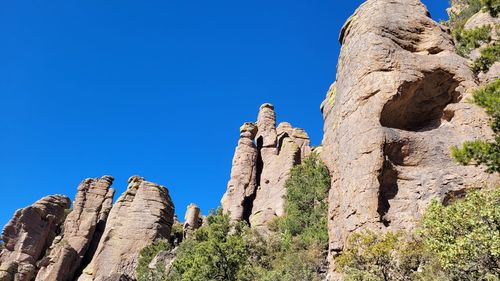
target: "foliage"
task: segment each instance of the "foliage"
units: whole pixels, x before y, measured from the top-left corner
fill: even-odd
[[[500,187],[493,190],[473,191],[468,193],[464,199],[460,200],[449,206],[444,206],[436,201],[431,204],[424,217],[422,231],[424,244],[432,253],[436,255],[447,274],[454,280],[500,280],[500,246]]]
[[[481,0],[481,4],[493,17],[497,17],[497,16],[500,11],[500,0]]]
[[[343,253],[335,260],[338,271],[345,273],[345,281],[412,280],[453,280],[500,280],[500,188],[495,189],[476,190],[466,194],[464,199],[459,199],[449,206],[445,206],[436,201],[432,203],[423,218],[417,234],[396,233],[389,232],[383,235],[368,231],[364,233],[356,233],[351,236]]]
[[[141,250],[139,256],[137,269],[136,269],[138,281],[165,281],[167,280],[165,275],[164,268],[159,262],[154,270],[148,267],[157,254],[163,251],[171,250],[171,246],[167,241],[159,240]]]
[[[495,141],[490,142],[479,140],[465,142],[461,148],[452,147],[452,155],[456,161],[464,165],[472,164],[479,165],[486,165],[488,173],[500,172],[500,79],[497,80],[475,91],[473,98],[474,103],[486,109],[486,112],[492,117],[491,126],[496,135]]]
[[[473,69],[476,73],[481,71],[485,72],[489,70],[489,69],[495,62],[500,60],[500,43],[496,42],[493,43],[480,50],[480,57],[474,61],[473,65]]]
[[[489,43],[492,40],[490,35],[493,28],[489,25],[486,25],[469,30],[457,29],[453,31],[453,37],[456,44],[457,51],[460,55],[465,56],[469,54],[473,50],[479,47],[483,44]]]
[[[330,181],[329,172],[325,165],[320,161],[317,155],[313,154],[310,158],[305,159],[304,163],[293,168],[291,172],[290,177],[285,184],[287,192],[285,199],[285,210],[286,216],[282,217],[278,222],[279,232],[293,236],[300,236],[300,240],[307,246],[317,243],[324,244],[328,244],[327,223],[327,219],[328,203],[327,199],[330,186]]]
[[[236,281],[253,280],[253,274],[251,258],[252,250],[252,244],[247,242],[247,238],[249,234],[250,230],[244,223],[232,224],[228,215],[222,214],[222,210],[220,209],[208,216],[208,225],[195,231],[192,239],[187,239],[180,245],[177,257],[173,264],[173,270],[169,280],[198,281],[212,280],[225,281]]]

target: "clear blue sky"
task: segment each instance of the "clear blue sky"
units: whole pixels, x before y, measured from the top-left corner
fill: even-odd
[[[115,177],[116,198],[125,190],[129,176],[137,174],[168,187],[179,215],[183,216],[186,207],[191,201],[199,204],[205,213],[218,206],[229,178],[232,157],[242,122],[255,121],[260,103],[269,102],[275,104],[279,121],[287,121],[308,131],[314,144],[320,144],[323,124],[319,106],[329,86],[334,79],[339,46],[337,39],[341,25],[363,0],[285,1],[237,1],[231,0],[197,1],[96,1],[31,0],[27,1],[2,1],[0,8],[0,93],[2,108],[0,112],[0,179],[0,227],[6,223],[14,211],[50,194],[67,194],[72,200],[80,180],[109,174]],[[446,0],[426,0],[435,19],[445,19]]]

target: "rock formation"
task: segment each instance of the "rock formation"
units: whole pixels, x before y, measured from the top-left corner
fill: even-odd
[[[187,210],[185,216],[185,220],[183,226],[184,239],[185,238],[187,238],[191,236],[195,230],[201,227],[203,220],[201,216],[201,211],[199,207],[195,204],[190,204],[187,208]]]
[[[457,55],[447,28],[433,21],[424,5],[418,0],[367,0],[355,13],[342,28],[340,39],[342,47],[337,70],[337,81],[330,89],[322,107],[325,121],[322,156],[332,175],[332,186],[329,198],[329,220],[330,250],[334,254],[342,250],[345,242],[351,232],[363,229],[369,229],[382,231],[412,229],[432,198],[444,199],[448,194],[480,185],[486,185],[499,180],[484,173],[482,168],[460,166],[451,159],[450,147],[472,139],[492,137],[486,114],[478,107],[466,102],[472,88],[476,87],[474,75],[469,68],[465,59]]]
[[[33,280],[36,274],[36,263],[45,253],[58,233],[59,227],[63,221],[65,216],[65,212],[70,206],[70,200],[66,196],[58,195],[45,197],[28,207],[18,210],[3,230],[2,237],[5,248],[0,254],[0,281],[28,281]]]
[[[135,271],[139,252],[146,246],[159,239],[168,239],[173,224],[174,208],[167,189],[162,186],[149,182],[138,176],[129,178],[129,184],[126,190],[111,209],[104,233],[94,256],[89,265],[84,270],[78,281],[106,281],[135,280]]]
[[[68,215],[64,224],[64,230],[61,235],[61,239],[51,247],[50,255],[40,263],[41,268],[36,278],[37,281],[51,280],[58,281],[74,280],[75,273],[80,267],[85,256],[92,257],[93,253],[92,245],[98,243],[101,237],[107,218],[112,206],[112,202],[115,191],[109,187],[113,184],[113,178],[109,176],[95,179],[86,179],[79,185],[78,190],[73,206],[73,211]]]
[[[257,124],[251,123],[245,123],[240,129],[240,139],[234,156],[231,177],[227,190],[222,200],[222,206],[225,213],[229,213],[233,221],[249,221],[252,227],[265,228],[267,223],[275,217],[283,215],[283,197],[286,191],[284,185],[293,166],[300,163],[303,158],[308,156],[311,152],[309,137],[305,131],[301,129],[294,128],[288,123],[283,123],[276,127],[276,116],[273,105],[265,104],[260,107]]]

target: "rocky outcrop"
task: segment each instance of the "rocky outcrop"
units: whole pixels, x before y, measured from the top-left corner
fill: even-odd
[[[240,129],[240,138],[233,158],[231,174],[231,178],[228,184],[227,190],[221,201],[222,207],[225,212],[230,214],[231,219],[234,221],[248,220],[251,210],[251,203],[254,198],[257,185],[257,163],[258,151],[254,141],[257,131],[257,126],[253,123],[245,123]]]
[[[58,233],[60,226],[64,219],[66,210],[70,207],[70,200],[66,196],[58,195],[45,197],[28,207],[18,210],[3,230],[2,234],[2,238],[5,248],[0,254],[0,281],[29,281],[33,280],[36,274],[36,262],[42,258]]]
[[[203,222],[203,220],[201,216],[201,211],[199,207],[195,204],[190,204],[187,208],[187,210],[185,216],[185,220],[183,226],[183,237],[186,238],[190,237],[196,229],[200,228]]]
[[[149,182],[138,176],[129,178],[129,184],[126,190],[111,209],[106,227],[96,252],[88,266],[84,270],[78,281],[108,281],[135,280],[135,271],[139,252],[146,246],[159,239],[168,239],[170,234],[174,216],[174,208],[167,189],[162,186]]]
[[[367,0],[343,26],[340,37],[342,47],[337,70],[337,81],[330,89],[322,107],[325,121],[322,156],[332,175],[332,186],[329,197],[329,223],[330,249],[334,255],[342,250],[349,233],[363,229],[371,229],[377,231],[412,229],[432,198],[444,199],[447,194],[469,188],[498,182],[497,178],[487,175],[480,167],[462,167],[455,163],[450,157],[450,147],[472,139],[493,137],[488,127],[488,119],[483,110],[466,102],[472,88],[476,87],[474,75],[469,68],[466,60],[456,54],[451,38],[445,27],[433,21],[424,5],[418,0]]]
[[[289,123],[282,123],[276,128],[276,117],[274,106],[270,104],[265,104],[260,107],[257,123],[245,123],[240,130],[240,137],[233,161],[231,176],[227,190],[222,200],[222,207],[225,213],[229,213],[233,221],[248,221],[252,227],[265,229],[267,223],[275,217],[283,215],[284,196],[286,192],[284,185],[293,166],[300,163],[302,159],[308,156],[311,152],[309,137],[304,130],[292,127]]]
[[[57,242],[51,248],[50,255],[40,262],[41,267],[36,278],[37,281],[51,280],[56,281],[74,280],[75,274],[82,265],[82,261],[86,256],[92,257],[94,253],[92,246],[97,244],[101,237],[107,218],[112,206],[112,202],[115,191],[110,188],[113,182],[113,178],[109,176],[105,176],[101,178],[84,180],[79,186],[73,206],[73,211],[68,215],[64,225],[64,230]]]

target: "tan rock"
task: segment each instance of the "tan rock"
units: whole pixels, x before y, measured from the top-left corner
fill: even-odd
[[[111,210],[105,230],[96,252],[91,262],[84,270],[78,281],[105,281],[136,280],[135,272],[139,253],[141,249],[159,239],[168,239],[170,234],[174,216],[174,208],[167,189],[157,184],[149,182],[138,176],[130,177],[128,188],[117,201]]]
[[[273,105],[266,103],[260,107],[257,124],[247,123],[240,129],[240,140],[233,159],[233,165],[231,175],[227,190],[221,201],[224,213],[230,213],[232,221],[248,221],[252,226],[263,230],[267,229],[267,223],[277,216],[283,216],[284,197],[286,193],[285,183],[293,166],[300,163],[302,159],[308,156],[311,152],[309,136],[303,129],[294,128],[290,123],[283,122],[276,129],[276,115]],[[257,127],[257,135],[253,134]]]
[[[102,232],[96,231],[104,226],[111,208],[112,201],[114,194],[114,190],[110,188],[113,182],[113,178],[109,176],[105,176],[101,178],[84,180],[79,186],[73,206],[73,210],[67,217],[64,224],[64,231],[60,240],[51,247],[50,255],[43,260],[40,264],[41,267],[36,278],[37,281],[51,280],[58,281],[74,280],[76,272],[80,267],[85,256],[93,257],[93,251],[88,251],[93,243],[97,244],[101,238]]]
[[[195,204],[190,204],[187,208],[187,210],[185,216],[185,220],[183,225],[184,233],[184,238],[187,238],[191,236],[196,229],[200,228],[202,224],[201,211],[199,207]]]
[[[231,178],[228,184],[227,190],[222,199],[221,204],[225,214],[229,213],[232,220],[235,221],[248,220],[251,210],[250,204],[253,199],[257,184],[257,161],[258,151],[256,146],[253,141],[256,135],[257,129],[256,125],[252,123],[245,123],[240,129],[240,138],[234,155],[231,173]]]
[[[34,279],[36,274],[36,262],[43,257],[47,249],[52,243],[60,226],[64,219],[66,209],[70,208],[70,200],[66,196],[58,195],[54,195],[45,197],[28,207],[18,210],[3,230],[2,237],[5,248],[0,254],[0,281],[30,281]]]
[[[498,182],[498,178],[485,174],[482,168],[460,166],[451,159],[450,147],[472,139],[493,137],[487,124],[488,119],[483,110],[465,101],[469,94],[466,90],[476,87],[474,76],[467,65],[467,61],[455,53],[451,38],[444,27],[433,21],[424,5],[419,0],[367,0],[343,26],[340,39],[342,45],[335,86],[331,88],[322,108],[325,120],[325,131],[322,156],[332,174],[332,186],[329,197],[330,208],[329,217],[330,250],[334,253],[341,251],[350,232],[366,229],[378,231],[413,229],[416,222],[433,198],[444,199],[450,192]]]

